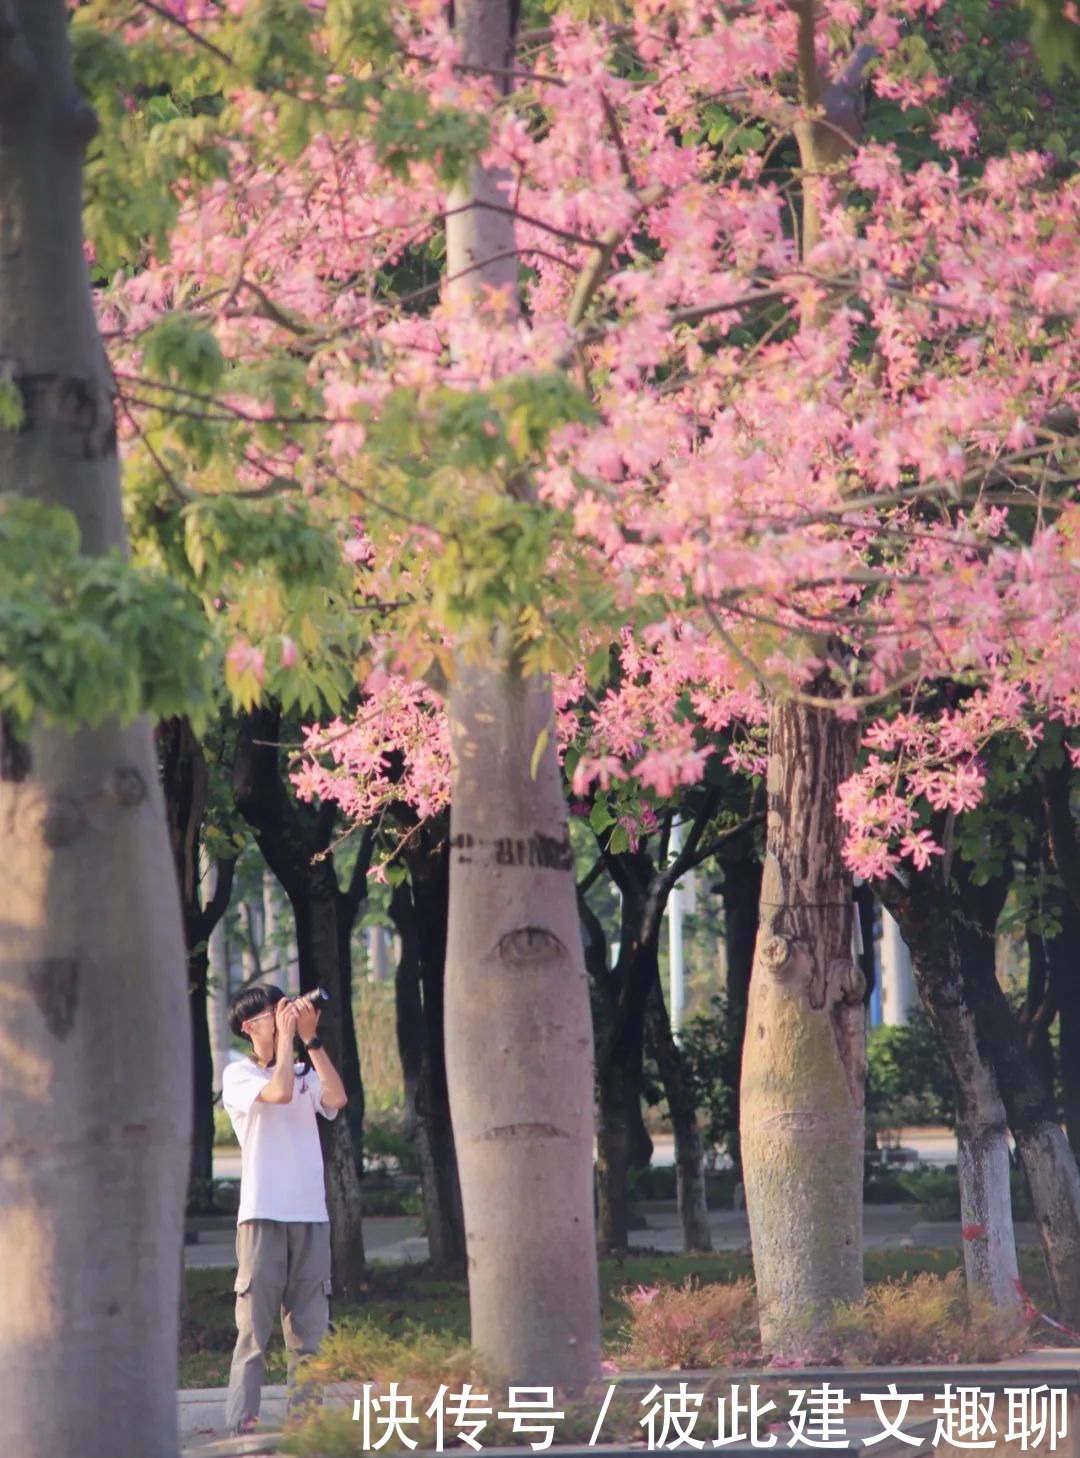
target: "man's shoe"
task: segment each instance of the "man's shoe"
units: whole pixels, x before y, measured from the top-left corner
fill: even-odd
[[[229,1437],[241,1437],[249,1434],[255,1431],[258,1425],[258,1418],[249,1417],[242,1420],[230,1430]]]

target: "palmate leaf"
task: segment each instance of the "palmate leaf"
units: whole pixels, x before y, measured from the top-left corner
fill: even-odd
[[[79,550],[78,527],[70,513],[10,496],[0,499],[0,708],[19,733],[39,713],[45,721],[71,730],[94,725],[115,714],[126,721],[142,713],[164,716],[184,713],[199,721],[210,700],[208,669],[209,625],[195,598],[176,583],[127,563],[117,554],[85,557]]]

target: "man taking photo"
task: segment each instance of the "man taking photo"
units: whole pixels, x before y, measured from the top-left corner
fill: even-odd
[[[307,998],[290,1000],[274,985],[243,988],[230,1002],[229,1029],[253,1045],[248,1059],[228,1065],[223,1076],[223,1101],[242,1149],[241,1185],[237,1232],[236,1318],[238,1337],[232,1360],[226,1412],[226,1425],[234,1435],[250,1431],[258,1421],[266,1349],[280,1309],[292,1389],[296,1359],[315,1352],[328,1328],[331,1281],[330,1235],[317,1114],[332,1120],[348,1101],[344,1086],[316,1032],[320,1013]],[[293,1045],[298,1036],[307,1052],[304,1062],[294,1064]]]

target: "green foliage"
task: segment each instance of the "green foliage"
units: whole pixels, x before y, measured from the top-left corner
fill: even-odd
[[[935,67],[949,79],[949,103],[970,107],[979,131],[979,153],[970,165],[981,165],[984,159],[1010,151],[1031,149],[1053,151],[1061,162],[1080,160],[1080,114],[1067,84],[1051,91],[1046,82],[1058,79],[1062,65],[1075,64],[1080,28],[1062,19],[1062,0],[1023,0],[1020,4],[988,5],[982,0],[957,0],[937,12],[930,38]]]
[[[1023,7],[1031,17],[1031,39],[1039,58],[1051,81],[1057,81],[1066,67],[1080,75],[1080,27],[1075,18],[1075,9],[1071,19],[1066,12],[1066,0],[1022,0]]]
[[[926,1208],[926,1218],[932,1220],[957,1220],[961,1218],[961,1207],[959,1181],[955,1168],[951,1167],[943,1170],[925,1169],[901,1172],[897,1177],[900,1184]],[[1027,1219],[1032,1218],[1033,1206],[1029,1187],[1023,1168],[1015,1167],[1010,1170],[1010,1185],[1011,1201],[1014,1218]]]
[[[84,172],[84,227],[94,246],[98,275],[110,277],[117,267],[138,263],[148,249],[167,255],[169,233],[178,213],[175,184],[186,179],[202,183],[227,174],[227,155],[214,120],[218,88],[208,52],[185,54],[176,47],[159,47],[149,40],[125,43],[118,28],[131,17],[131,7],[118,0],[95,0],[74,9],[69,30],[76,82],[99,116],[101,126],[87,153]]]
[[[21,390],[14,381],[0,379],[0,431],[15,432],[21,429],[25,419],[25,401]]]
[[[449,187],[463,180],[471,164],[486,145],[490,131],[487,120],[449,107],[432,108],[429,96],[400,84],[387,91],[381,99],[371,129],[371,139],[384,165],[395,175],[406,177],[416,163],[434,163],[444,184]]]
[[[214,1108],[214,1147],[221,1147],[238,1148],[239,1144],[230,1117],[223,1108]]]
[[[533,499],[530,480],[533,464],[558,426],[589,419],[592,407],[582,392],[563,373],[509,376],[486,390],[463,391],[441,386],[422,394],[402,388],[391,393],[368,420],[362,475],[356,490],[368,507],[366,523],[373,534],[386,531],[393,540],[387,543],[407,578],[409,565],[401,543],[402,520],[411,523],[418,538],[437,534],[442,546],[426,577],[427,597],[394,621],[403,638],[411,627],[428,637],[432,621],[468,648],[471,636],[486,646],[493,626],[505,629],[523,673],[572,667],[582,617],[600,627],[612,617],[612,591],[585,553],[577,554],[565,514]],[[416,594],[411,579],[403,588],[403,597]],[[553,569],[557,546],[560,552],[558,580]],[[567,590],[568,578],[576,578],[574,593]]]
[[[388,1184],[377,1183],[369,1176],[364,1179],[361,1189],[362,1210],[365,1216],[421,1218],[423,1214],[423,1200],[420,1190],[414,1185],[403,1187],[400,1183]]]
[[[12,497],[0,497],[0,710],[10,717],[17,731],[27,728],[37,712],[48,722],[71,730],[95,725],[114,714],[127,721],[145,712],[161,717],[182,714],[198,719],[204,714],[209,697],[207,624],[194,599],[179,585],[124,561],[118,554],[91,557],[81,554],[78,525],[69,512]]]
[[[961,1213],[959,1183],[956,1170],[923,1170],[904,1172],[897,1176],[898,1182],[926,1208],[926,1218],[934,1220],[959,1220]]]
[[[384,1171],[394,1168],[406,1174],[418,1173],[419,1167],[416,1149],[395,1124],[387,1121],[377,1123],[367,1122],[364,1129],[364,1158],[366,1168]]]
[[[710,1011],[689,1020],[681,1035],[681,1051],[693,1087],[695,1106],[706,1118],[704,1137],[706,1148],[716,1151],[728,1148],[737,1131],[737,1095],[739,1071],[739,1052],[725,995],[714,995],[710,1000]]]
[[[220,383],[224,372],[224,362],[218,342],[212,331],[192,315],[181,311],[166,314],[145,333],[142,340],[143,365],[152,375],[161,380],[181,384],[198,391],[214,391]]]
[[[951,1127],[955,1121],[955,1087],[950,1069],[939,1039],[920,1009],[905,1026],[879,1026],[870,1031],[867,1041],[868,1089],[867,1110],[877,1128],[893,1128],[911,1124],[944,1123]]]

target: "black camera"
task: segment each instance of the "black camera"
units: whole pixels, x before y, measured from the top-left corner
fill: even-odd
[[[310,992],[291,999],[295,1004],[306,1003],[316,1010],[321,1010],[330,1000],[330,992],[321,985]]]

